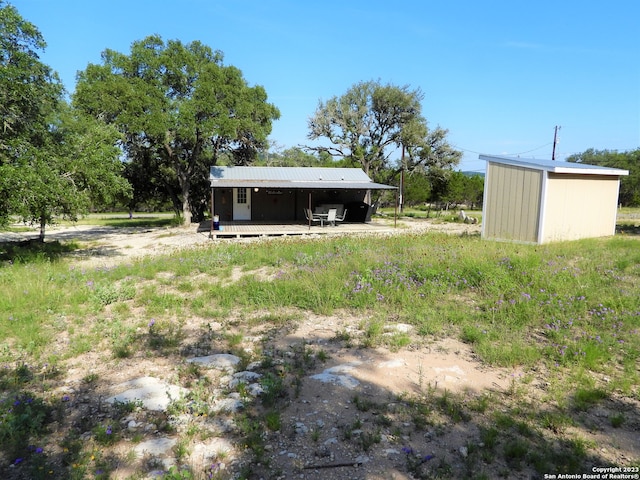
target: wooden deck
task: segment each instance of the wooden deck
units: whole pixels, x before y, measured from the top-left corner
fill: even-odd
[[[213,239],[253,237],[283,236],[326,235],[334,235],[354,233],[377,233],[390,232],[395,230],[393,226],[373,222],[369,223],[339,223],[335,226],[324,226],[314,225],[310,226],[305,223],[282,223],[251,221],[243,221],[221,222],[220,229],[211,231],[211,221],[206,221],[201,223],[198,229],[199,232],[210,232]]]

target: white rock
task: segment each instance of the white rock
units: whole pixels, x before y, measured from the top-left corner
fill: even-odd
[[[350,389],[352,389],[356,387],[360,384],[358,380],[353,377],[349,375],[337,375],[326,373],[322,373],[315,375],[311,376],[310,378],[320,381],[324,383],[330,383]]]
[[[134,451],[140,456],[147,454],[154,456],[160,456],[165,454],[170,451],[177,442],[177,438],[160,437],[162,438],[155,438],[139,443],[134,447]]]
[[[383,368],[395,368],[402,367],[406,365],[405,361],[401,359],[396,359],[392,360],[386,361],[378,363],[378,367]]]
[[[215,412],[226,412],[233,413],[237,412],[243,408],[244,406],[243,402],[240,400],[232,398],[226,398],[215,401],[212,406],[212,410]]]
[[[263,376],[255,372],[249,371],[243,371],[234,374],[233,377],[229,383],[229,388],[234,388],[241,383],[245,383],[246,384],[254,382]]]
[[[122,392],[104,400],[109,403],[122,402],[130,402],[141,401],[144,407],[149,410],[160,411],[166,410],[171,401],[179,398],[187,392],[187,390],[178,386],[168,384],[154,377],[142,377],[116,386],[114,390]]]
[[[241,359],[235,355],[227,354],[216,354],[207,356],[192,358],[187,360],[188,363],[195,363],[209,368],[213,368],[230,371],[234,371],[236,366],[240,363]]]

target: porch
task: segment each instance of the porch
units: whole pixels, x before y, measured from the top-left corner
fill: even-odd
[[[328,235],[368,233],[380,233],[391,232],[395,230],[394,226],[377,222],[361,223],[342,223],[336,226],[330,226],[308,225],[308,223],[294,222],[248,221],[231,221],[221,222],[219,230],[212,230],[212,221],[205,221],[200,224],[198,232],[209,232],[211,239],[280,236]]]

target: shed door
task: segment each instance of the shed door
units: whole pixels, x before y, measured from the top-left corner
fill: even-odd
[[[251,220],[251,190],[247,188],[234,188],[233,199],[233,220]]]

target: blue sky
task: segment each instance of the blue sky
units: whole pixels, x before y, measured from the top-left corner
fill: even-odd
[[[533,1],[331,0],[10,0],[23,17],[36,25],[49,45],[40,59],[58,72],[68,91],[75,90],[75,73],[100,60],[100,54],[106,47],[128,54],[131,43],[152,34],[185,42],[198,40],[224,53],[225,63],[239,68],[250,85],[264,85],[271,101],[281,110],[281,119],[274,123],[271,139],[281,148],[313,144],[307,137],[307,119],[314,113],[319,101],[344,94],[356,82],[373,80],[420,89],[424,93],[423,114],[431,126],[449,129],[448,141],[465,153],[459,169],[483,171],[485,162],[478,160],[478,153],[519,155],[550,160],[555,126],[560,126],[556,159],[591,148],[625,151],[640,148],[640,1],[620,0],[589,2],[575,0]]]

